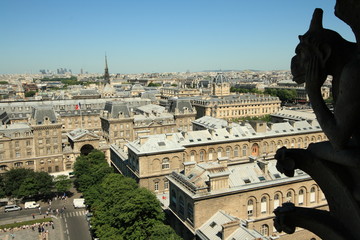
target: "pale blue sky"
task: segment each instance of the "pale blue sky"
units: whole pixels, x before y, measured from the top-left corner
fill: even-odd
[[[306,33],[314,8],[319,7],[324,9],[324,27],[338,31],[346,40],[355,41],[350,28],[334,16],[335,0],[176,0],[57,0],[0,0],[0,73],[38,73],[39,69],[55,70],[59,68],[70,68],[75,73],[79,73],[81,68],[91,73],[103,73],[105,51],[107,54],[110,73],[172,72],[199,71],[213,69],[229,69],[288,70],[298,40],[297,35]]]

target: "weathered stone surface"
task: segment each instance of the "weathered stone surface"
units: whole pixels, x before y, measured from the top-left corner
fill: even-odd
[[[323,10],[315,9],[309,30],[303,35],[299,36],[300,42],[296,48],[296,55],[292,60],[291,68],[294,81],[300,84],[305,82],[306,90],[318,121],[329,141],[312,144],[306,149],[290,149],[282,148],[278,150],[276,156],[278,170],[291,177],[295,169],[300,169],[308,173],[314,179],[324,192],[329,205],[329,211],[325,211],[296,207],[292,204],[287,203],[275,210],[275,225],[278,230],[293,233],[296,227],[306,228],[316,234],[323,239],[360,239],[360,210],[359,206],[360,196],[360,118],[360,59],[359,50],[360,22],[360,0],[337,0],[335,8],[335,14],[352,28],[356,38],[357,43],[347,42],[337,32],[322,27],[322,18]],[[332,86],[334,105],[333,112],[328,108],[321,95],[321,87],[329,74],[333,77]]]

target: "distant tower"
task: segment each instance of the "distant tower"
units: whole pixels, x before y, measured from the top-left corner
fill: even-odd
[[[230,95],[230,85],[229,80],[225,77],[223,73],[222,74],[221,72],[217,74],[213,80],[212,84],[211,85],[211,94],[214,96],[223,96]]]
[[[104,85],[109,84],[110,84],[110,77],[108,69],[107,58],[106,54],[105,56],[105,66],[104,81]]]

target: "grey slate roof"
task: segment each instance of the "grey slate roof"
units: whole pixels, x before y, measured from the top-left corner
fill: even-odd
[[[36,121],[36,124],[43,124],[46,119],[47,119],[52,123],[56,123],[57,121],[56,113],[52,107],[53,106],[47,105],[49,106],[39,106],[33,107],[33,109],[31,117],[33,119]]]
[[[193,108],[191,103],[189,99],[185,99],[173,98],[171,99],[169,99],[169,112],[175,113],[177,111],[181,113],[183,113],[186,111],[193,112]]]
[[[112,118],[118,118],[119,116],[120,115],[126,117],[130,117],[131,113],[127,103],[123,101],[112,101],[110,102],[106,102],[104,109],[110,113]]]
[[[196,231],[196,235],[202,240],[209,240],[207,239],[216,240],[223,240],[222,231],[222,225],[227,223],[239,221],[238,229],[237,229],[226,239],[239,240],[264,240],[268,239],[259,233],[254,230],[248,229],[240,224],[240,220],[239,219],[228,214],[221,210],[216,213]]]
[[[195,124],[203,127],[208,129],[212,129],[223,128],[228,126],[228,122],[226,120],[218,118],[216,118],[209,116],[204,116],[202,117],[197,119],[193,121],[193,124]]]
[[[306,121],[297,121],[292,126],[289,122],[279,123],[274,123],[269,126],[265,132],[256,132],[252,126],[248,123],[244,123],[243,125],[232,123],[230,127],[226,128],[215,129],[184,132],[180,133],[172,133],[172,138],[167,141],[171,141],[173,146],[180,148],[193,145],[207,145],[213,143],[217,143],[233,141],[249,140],[263,138],[289,135],[289,138],[293,138],[294,134],[317,132],[321,132],[322,131],[317,121],[313,121],[311,124]],[[158,147],[155,142],[151,141],[147,144],[147,147],[142,147],[139,141],[132,146],[139,153],[144,154],[150,149],[155,149]],[[160,135],[155,135],[147,136],[150,141],[153,138],[165,138],[165,133]],[[153,146],[149,146],[151,142],[154,144]]]
[[[0,133],[7,137],[13,138],[15,133],[20,133],[20,135],[24,136],[24,133],[28,133],[31,137],[32,133],[32,127],[25,123],[14,123],[16,124],[4,125],[0,126]]]
[[[217,84],[218,84],[226,82],[228,82],[230,81],[226,78],[228,77],[225,77],[223,73],[219,73],[214,77],[213,82]]]

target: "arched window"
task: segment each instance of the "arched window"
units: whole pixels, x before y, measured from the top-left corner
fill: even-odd
[[[317,139],[318,142],[322,141],[322,137],[319,135]]]
[[[204,151],[200,151],[200,156],[199,154],[200,158],[200,161],[203,162],[204,160]]]
[[[264,236],[268,236],[269,234],[269,226],[267,224],[263,224],[261,227],[260,232],[260,234]]]
[[[285,147],[289,147],[289,141],[290,140],[286,139],[284,145]]]
[[[266,142],[264,142],[263,147],[263,153],[266,154],[269,149],[268,148],[268,143]]]
[[[312,187],[310,190],[310,202],[313,203],[316,201],[316,191],[315,187]]]
[[[248,202],[247,206],[247,210],[248,216],[253,216],[254,203],[252,199],[249,199]]]
[[[302,148],[302,142],[303,142],[302,138],[298,138],[298,148]]]
[[[220,158],[221,158],[222,154],[222,149],[220,148],[218,148],[218,153],[217,157]]]
[[[226,150],[226,157],[230,158],[230,151],[231,151],[230,147],[227,147]]]
[[[286,196],[287,198],[287,202],[292,202],[292,192],[290,191],[286,193],[288,194]]]
[[[234,149],[234,157],[238,157],[239,155],[239,148],[237,145]]]
[[[298,201],[299,205],[303,205],[304,203],[304,191],[305,190],[301,189],[299,191],[298,197]]]
[[[267,199],[264,195],[261,199],[261,213],[263,214],[267,212]]]
[[[278,193],[274,195],[274,209],[275,209],[280,206],[280,198]]]
[[[190,154],[190,161],[195,161],[195,153],[193,150]]]
[[[243,145],[242,152],[242,156],[247,156],[248,154],[247,155],[248,146],[247,145]]]
[[[179,213],[182,215],[184,215],[184,200],[182,196],[180,196],[179,199]]]
[[[309,142],[309,138],[307,137],[306,136],[304,143],[304,148],[306,148],[308,146]]]
[[[275,142],[271,141],[273,142],[270,142],[270,147],[269,152],[274,152],[275,150]]]
[[[213,160],[213,149],[210,149],[209,152],[209,158],[207,159],[212,160]]]

